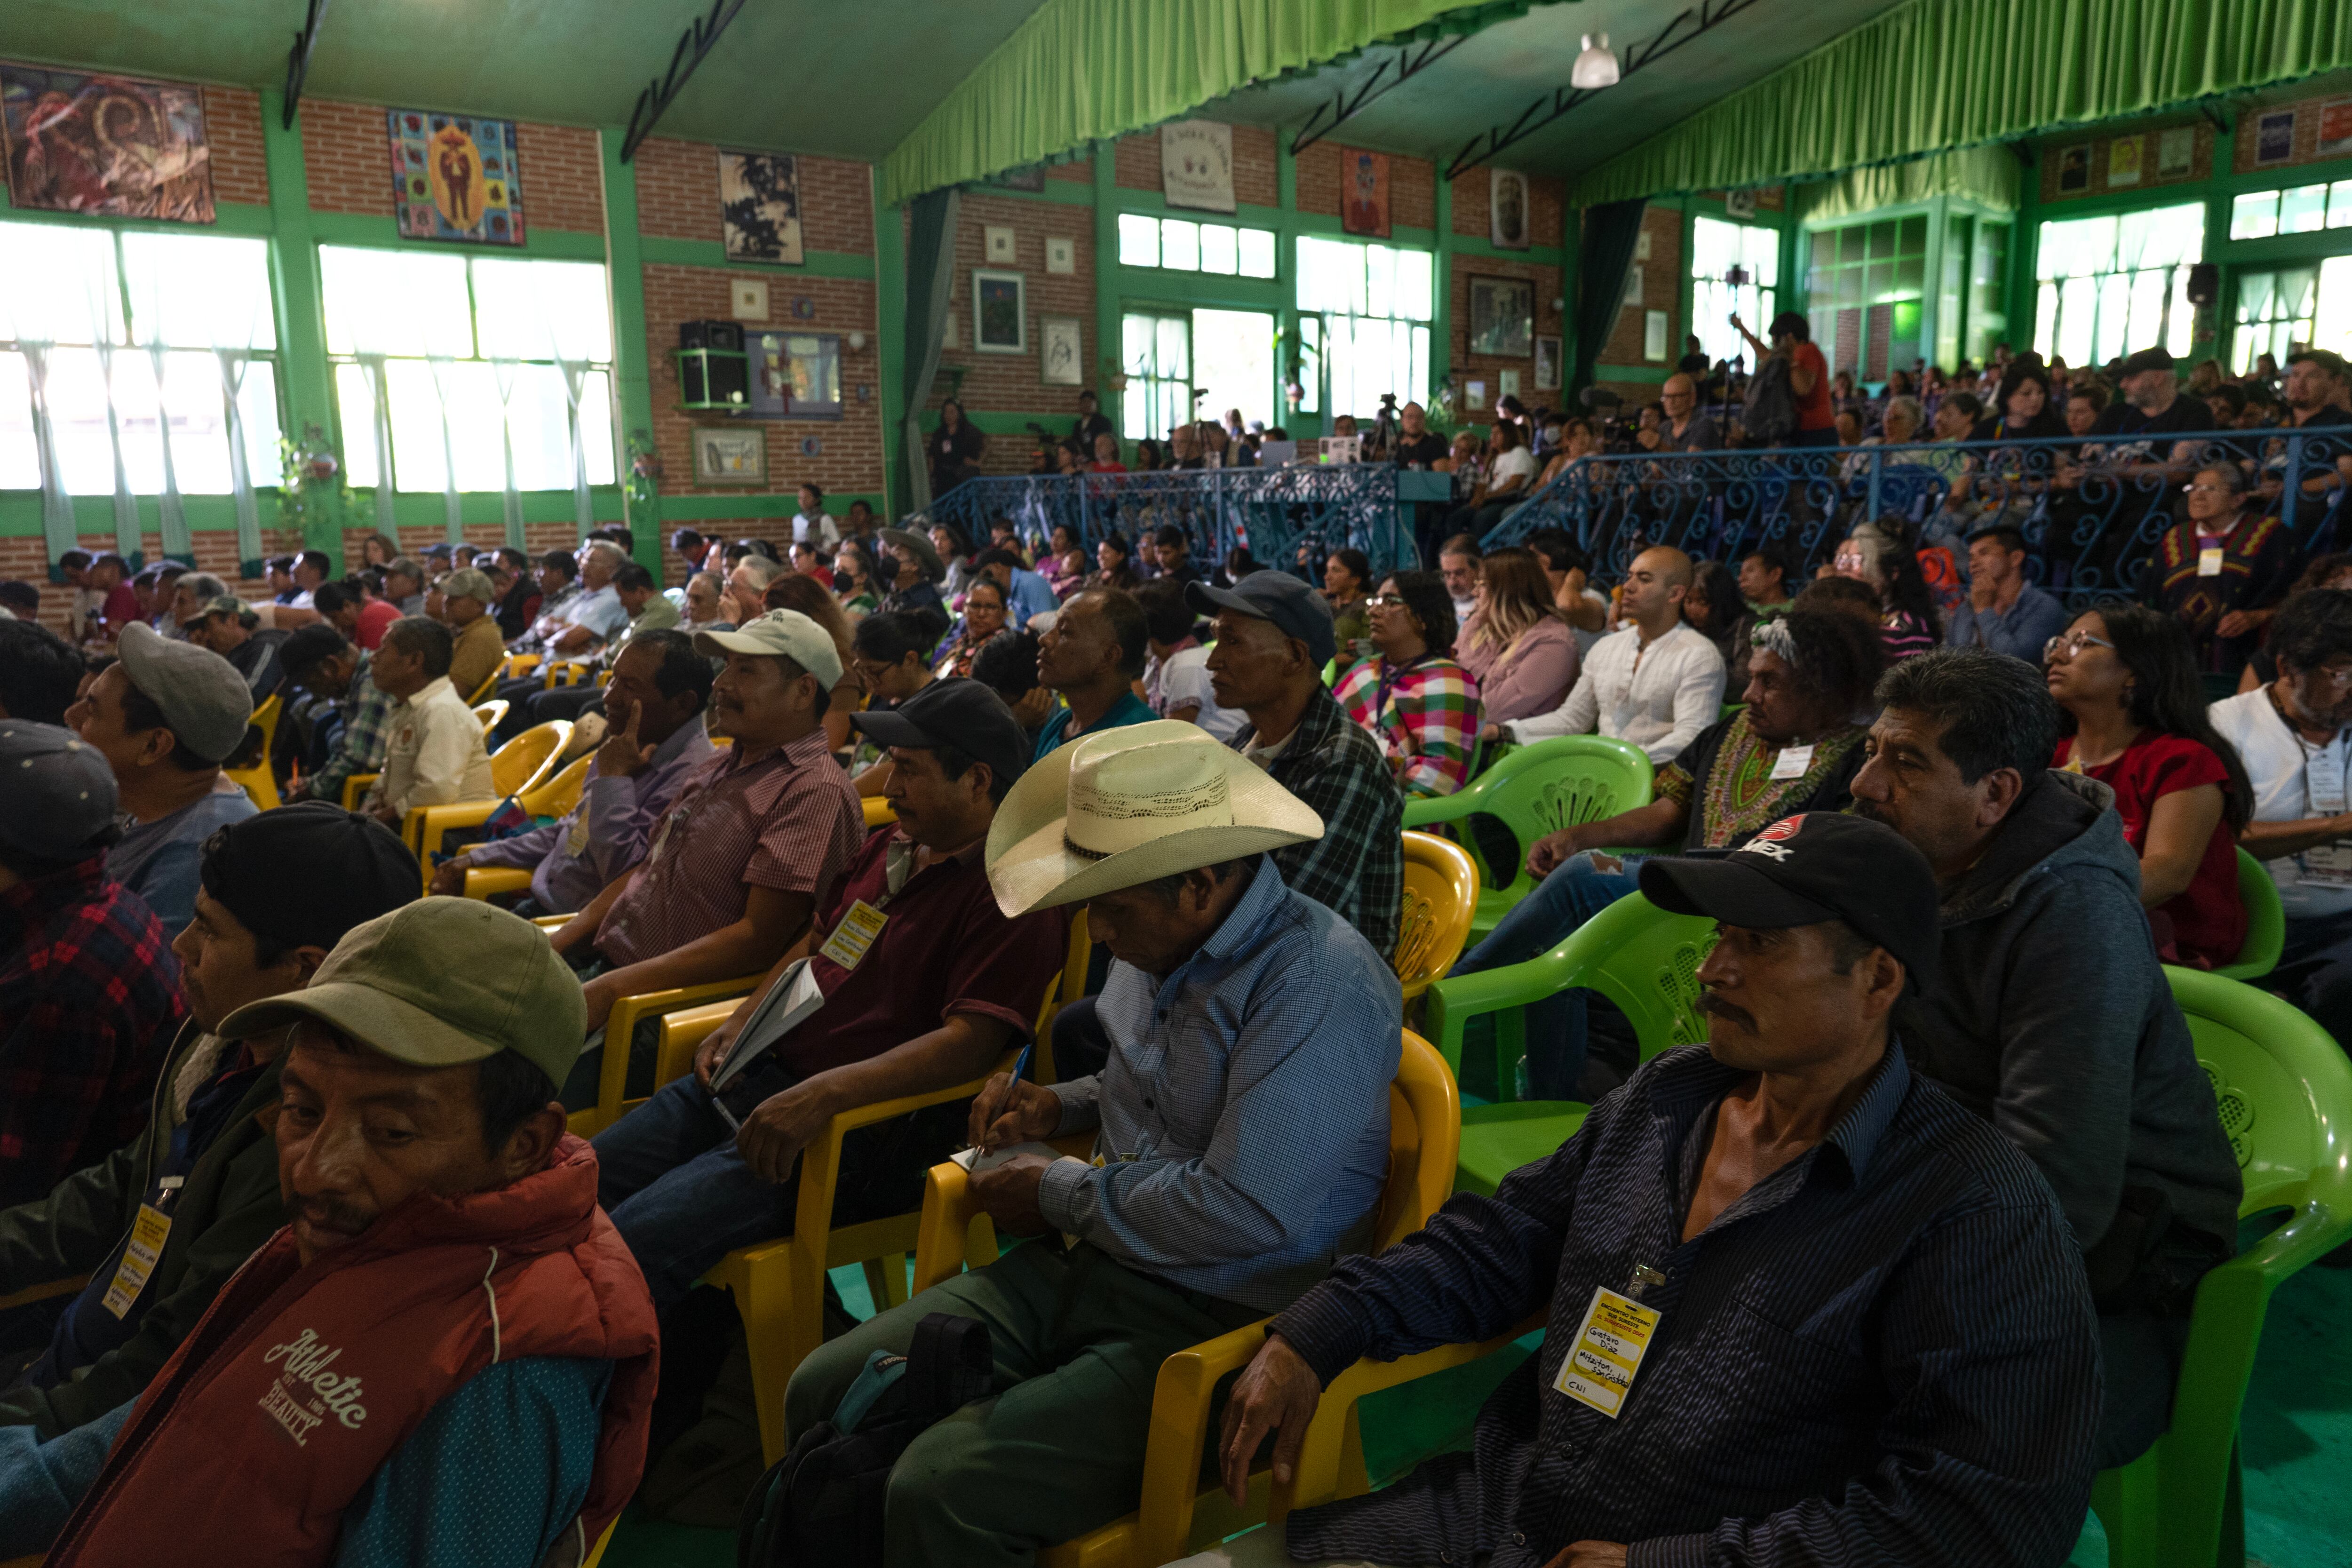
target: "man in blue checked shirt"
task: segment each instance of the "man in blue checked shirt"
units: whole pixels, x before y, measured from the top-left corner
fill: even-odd
[[[2084,1518],[2101,1395],[2097,1323],[2077,1248],[2050,1188],[2006,1137],[1911,1070],[1889,1022],[1906,985],[1931,983],[1939,948],[1935,881],[1926,859],[1888,827],[1856,817],[1815,813],[1784,819],[1723,858],[1652,860],[1641,891],[1667,910],[1715,917],[1721,939],[1699,971],[1709,1042],[1664,1053],[1599,1105],[1559,1152],[1508,1176],[1491,1199],[1458,1194],[1426,1228],[1378,1258],[1351,1258],[1276,1318],[1223,1415],[1223,1471],[1238,1496],[1262,1439],[1273,1432],[1275,1477],[1286,1479],[1323,1386],[1351,1363],[1496,1337],[1539,1310],[1548,1321],[1541,1349],[1501,1384],[1480,1414],[1474,1451],[1438,1458],[1383,1491],[1317,1508],[1187,1562],[1190,1568],[1300,1562],[1484,1563],[1486,1568],[1762,1568],[1772,1564],[2056,1565],[2066,1558]]]
[[[1283,1309],[1368,1239],[1388,1166],[1388,1089],[1400,1059],[1401,997],[1394,975],[1367,941],[1326,907],[1286,888],[1268,852],[1319,836],[1322,821],[1259,769],[1192,724],[1159,720],[1088,735],[1033,763],[998,809],[984,854],[998,904],[1008,914],[1085,902],[1091,933],[1115,958],[1093,1015],[1108,1049],[1102,1073],[1046,1088],[999,1075],[972,1105],[971,1137],[1002,1162],[975,1166],[972,1187],[1002,1231],[1039,1237],[832,1341],[802,1363],[786,1394],[786,1428],[795,1436],[831,1415],[875,1352],[906,1352],[924,1315],[940,1310],[988,1323],[998,1393],[922,1432],[898,1461],[884,1512],[884,1562],[895,1568],[1030,1564],[1040,1549],[1107,1523],[1136,1507],[1157,1370],[1168,1355]],[[1092,1131],[1091,1160],[1019,1151],[1021,1142]]]

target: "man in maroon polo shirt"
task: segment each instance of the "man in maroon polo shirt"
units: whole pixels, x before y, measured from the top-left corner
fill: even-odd
[[[791,946],[762,985],[702,1047],[694,1068],[597,1137],[601,1200],[637,1258],[660,1310],[673,1305],[729,1250],[791,1232],[799,1155],[839,1111],[973,1080],[1029,1032],[1062,963],[1067,927],[1059,910],[1006,918],[992,891],[981,857],[997,805],[1029,761],[1026,734],[1001,699],[976,680],[938,680],[891,710],[856,714],[852,723],[887,750],[896,765],[887,794],[898,820],[868,834],[807,937]],[[919,1207],[926,1171],[961,1142],[966,1106],[959,1101],[854,1131],[844,1142],[835,1223],[859,1223]],[[715,1098],[708,1084],[763,996],[805,957],[824,1003]]]

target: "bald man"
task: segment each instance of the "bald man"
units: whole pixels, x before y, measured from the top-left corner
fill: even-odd
[[[1718,429],[1711,418],[1699,408],[1696,383],[1688,374],[1676,373],[1664,383],[1660,396],[1665,420],[1659,428],[1643,430],[1637,437],[1647,449],[1664,452],[1715,450],[1724,444]]]
[[[1681,607],[1694,579],[1693,561],[1680,550],[1658,545],[1636,556],[1623,581],[1620,612],[1622,629],[1597,642],[1583,661],[1580,677],[1564,703],[1554,711],[1486,728],[1483,739],[1507,738],[1524,743],[1559,735],[1597,733],[1641,747],[1657,765],[1673,760],[1718,716],[1727,680],[1726,662],[1713,642],[1684,621]]]

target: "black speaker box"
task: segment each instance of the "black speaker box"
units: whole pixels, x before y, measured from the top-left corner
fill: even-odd
[[[686,321],[680,324],[680,348],[704,348],[740,353],[744,347],[742,329],[739,322],[721,320]]]
[[[679,368],[682,400],[688,405],[744,405],[750,394],[748,363],[744,358],[689,350],[681,355]]]
[[[2186,287],[2186,297],[2192,305],[2201,307],[2214,306],[2218,301],[2219,290],[2218,265],[2211,262],[2200,262],[2190,266]]]

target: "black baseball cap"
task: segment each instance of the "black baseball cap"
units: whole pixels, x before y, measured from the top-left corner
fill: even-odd
[[[2120,375],[2127,377],[2153,369],[2171,370],[2176,367],[2176,360],[2161,344],[2134,353],[2125,360],[2119,372]]]
[[[1002,698],[983,683],[966,678],[947,678],[931,682],[893,708],[855,713],[850,718],[854,727],[879,745],[929,750],[947,745],[989,765],[996,783],[1009,786],[1027,769],[1034,749],[1020,723]]]
[[[1641,868],[1640,890],[1655,905],[1675,913],[1706,916],[1730,925],[1769,931],[1839,920],[1892,953],[1905,967],[1907,984],[1923,993],[1935,983],[1940,944],[1938,894],[1932,869],[1922,855],[1891,827],[1865,818],[1832,813],[1809,813],[1787,817],[1763,829],[1738,849],[1720,857],[1651,859]]]
[[[203,889],[251,932],[283,945],[333,948],[350,930],[417,900],[422,889],[416,859],[395,833],[370,816],[316,801],[289,805],[223,826],[206,841],[199,865]]]
[[[1313,663],[1325,664],[1336,655],[1337,643],[1333,614],[1321,594],[1296,576],[1272,570],[1263,570],[1243,576],[1229,589],[1217,589],[1197,581],[1186,584],[1185,601],[1197,614],[1213,617],[1220,608],[1273,623],[1286,635],[1307,642]]]

